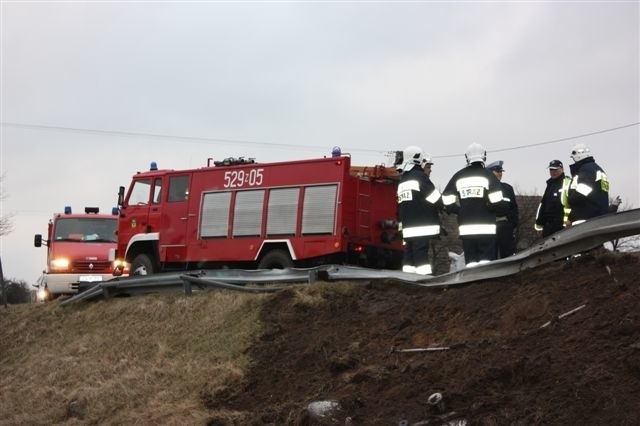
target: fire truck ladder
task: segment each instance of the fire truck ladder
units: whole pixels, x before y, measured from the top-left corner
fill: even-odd
[[[358,230],[358,235],[370,237],[371,232],[370,226],[371,220],[371,181],[362,178],[358,179],[357,192],[358,190],[357,205],[356,226]]]

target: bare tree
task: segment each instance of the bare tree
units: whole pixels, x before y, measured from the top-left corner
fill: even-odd
[[[13,229],[12,214],[4,214],[4,212],[0,212],[0,237],[9,234]],[[4,200],[7,196],[2,186],[2,181],[5,179],[3,174],[0,178],[0,201]]]
[[[2,290],[2,294],[3,300],[6,296],[7,303],[11,304],[30,303],[31,301],[31,295],[29,287],[27,283],[23,280],[10,279],[6,279],[4,288]]]
[[[636,235],[628,237],[621,238],[610,241],[611,246],[613,251],[620,252],[640,251],[640,235]],[[624,202],[617,209],[618,212],[630,210],[634,207],[630,203]]]
[[[541,233],[535,230],[535,221],[538,207],[542,197],[536,194],[537,190],[531,191],[522,191],[516,184],[515,188],[519,217],[518,226],[516,230],[516,252],[521,251],[529,247],[541,238]]]

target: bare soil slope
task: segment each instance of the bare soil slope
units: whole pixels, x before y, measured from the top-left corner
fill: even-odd
[[[640,422],[640,272],[638,256],[601,254],[598,258],[583,256],[496,281],[476,283],[464,287],[433,291],[409,286],[380,282],[354,287],[351,292],[326,290],[314,297],[312,290],[305,302],[293,290],[280,293],[268,301],[261,315],[267,331],[249,352],[254,364],[245,379],[215,394],[202,394],[202,401],[210,408],[236,410],[248,414],[242,421],[249,424],[361,424],[365,425],[436,424],[465,421],[469,424],[495,424],[634,425]],[[312,401],[338,401],[338,410],[310,415],[306,407]],[[448,350],[428,352],[398,352],[403,349],[449,346]],[[427,404],[428,397],[438,391],[443,395],[443,403],[438,406]],[[227,419],[213,416],[209,424],[227,424]],[[582,309],[561,318],[557,317],[583,305]]]

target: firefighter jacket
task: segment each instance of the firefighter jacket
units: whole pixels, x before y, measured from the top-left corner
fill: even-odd
[[[421,237],[430,236],[436,236],[440,234],[440,223],[439,212],[443,207],[441,195],[429,178],[419,166],[414,166],[412,169],[402,174],[397,191],[397,200],[399,204],[399,218],[401,223],[403,238]]]
[[[556,231],[562,229],[564,224],[569,218],[570,209],[566,199],[566,195],[571,179],[563,173],[556,178],[549,178],[546,182],[546,187],[536,213],[535,223],[534,228],[539,231],[544,229]]]
[[[500,183],[493,173],[480,162],[474,162],[454,175],[445,188],[442,197],[447,212],[458,214],[458,221],[459,233],[461,237],[496,235],[496,210],[499,204],[503,199]]]
[[[609,182],[607,177],[603,169],[597,165],[592,157],[589,157],[570,165],[572,176],[571,181],[567,193],[567,198],[571,211],[569,215],[569,220],[574,224],[581,223],[588,219],[608,213],[609,204],[608,200]]]
[[[516,200],[516,196],[513,188],[509,183],[499,182],[501,189],[503,198],[501,202],[497,203],[495,209],[497,217],[497,221],[508,221],[514,228],[517,228],[519,221],[519,215],[518,206]]]

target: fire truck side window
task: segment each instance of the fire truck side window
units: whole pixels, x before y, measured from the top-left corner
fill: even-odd
[[[153,204],[159,204],[161,201],[162,191],[161,193],[162,183],[162,179],[160,178],[156,178],[154,182],[154,194],[152,200],[153,200]]]
[[[189,176],[172,176],[169,181],[169,191],[168,202],[173,202],[184,201],[188,199],[189,189],[188,187],[189,183]]]
[[[151,180],[146,178],[145,180],[141,180],[135,181],[128,200],[128,205],[145,205],[149,203]]]

